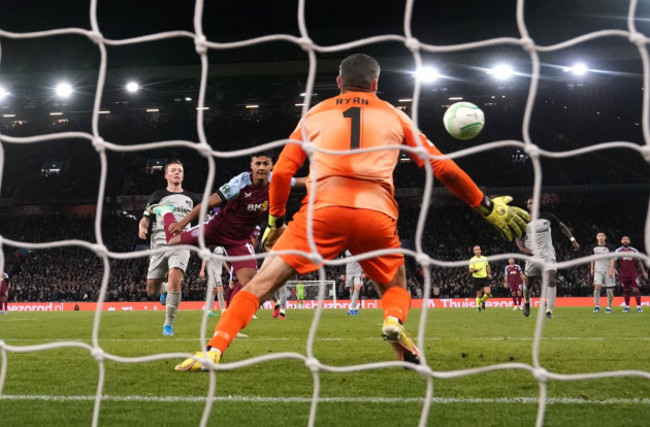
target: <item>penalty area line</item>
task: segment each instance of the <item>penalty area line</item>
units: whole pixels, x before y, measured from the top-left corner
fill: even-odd
[[[121,402],[202,403],[208,401],[207,397],[185,396],[114,396],[105,395],[100,399],[107,402]],[[535,397],[487,398],[450,398],[438,397],[430,399],[432,403],[441,404],[514,404],[518,403],[527,404],[537,404],[539,400]],[[271,403],[311,403],[312,399],[308,397],[242,396],[238,394],[233,396],[218,396],[212,399],[215,402]],[[374,397],[322,397],[317,400],[321,403],[423,403],[425,398]],[[595,400],[576,398],[548,398],[546,404],[567,404],[608,405],[633,404],[650,405],[650,398],[619,399],[618,398]],[[65,396],[43,395],[1,395],[0,400],[21,401],[50,401],[59,402],[82,401],[95,401],[95,396]]]

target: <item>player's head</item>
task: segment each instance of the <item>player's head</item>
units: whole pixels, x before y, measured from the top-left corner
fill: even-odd
[[[604,232],[598,232],[596,236],[597,242],[602,245],[603,244],[605,244],[607,236],[606,235]]]
[[[250,167],[253,174],[253,181],[263,181],[265,182],[268,178],[268,176],[273,167],[273,154],[270,152],[259,152],[251,155],[251,162]]]
[[[626,248],[630,246],[631,242],[629,236],[624,235],[621,239],[621,245]]]
[[[508,264],[512,266],[513,264],[514,266],[515,262],[514,258],[510,258],[509,260],[508,258]]]
[[[529,197],[527,200],[527,202],[526,206],[528,211],[532,213],[533,209],[533,197]]]
[[[179,184],[183,182],[184,176],[184,170],[182,162],[178,159],[174,159],[167,163],[164,168],[164,174],[165,178],[169,184]]]
[[[477,245],[473,247],[473,252],[475,256],[480,256],[482,252],[481,249],[482,248],[478,245]]]
[[[376,92],[377,88],[380,71],[380,67],[377,61],[373,58],[364,54],[354,54],[347,57],[340,63],[339,72],[337,79],[337,83],[342,92],[351,91]]]

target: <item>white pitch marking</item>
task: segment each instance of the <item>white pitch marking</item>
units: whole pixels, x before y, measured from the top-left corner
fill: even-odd
[[[538,404],[538,397],[488,398],[431,398],[431,402],[439,404],[464,404],[468,403],[477,404],[508,404],[513,403]],[[321,403],[422,403],[425,398],[417,397],[410,398],[388,397],[322,397],[317,400]],[[101,401],[109,401],[124,402],[128,401],[143,402],[206,402],[208,397],[186,396],[110,396],[106,395],[101,397]],[[253,403],[257,402],[272,403],[309,403],[313,400],[309,397],[291,397],[247,396],[235,395],[233,396],[218,396],[213,399],[214,402],[240,402]],[[593,400],[577,398],[548,398],[547,404],[608,404],[612,405],[627,404],[633,404],[650,405],[650,398],[618,399],[617,398],[597,400]],[[33,401],[94,401],[96,396],[65,396],[43,395],[1,395],[0,400]]]

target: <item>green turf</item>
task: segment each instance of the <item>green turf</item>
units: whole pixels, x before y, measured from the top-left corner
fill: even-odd
[[[7,376],[0,402],[0,426],[43,424],[73,426],[90,424],[99,374],[98,364],[86,348],[61,348],[32,352],[7,352]],[[555,318],[546,322],[539,358],[543,367],[554,373],[571,374],[624,369],[650,371],[649,313],[592,314],[589,308],[556,308]],[[208,373],[180,373],[172,370],[179,358],[137,363],[105,362],[104,400],[101,404],[100,425],[199,425],[210,381]],[[490,309],[480,314],[470,309],[430,309],[424,347],[432,370],[443,372],[507,363],[531,364],[536,310],[529,319],[509,309]],[[285,359],[268,361],[216,374],[218,400],[213,403],[210,425],[246,426],[267,425],[307,425],[314,386],[313,375],[302,360]],[[319,372],[322,401],[318,405],[316,426],[379,426],[418,425],[428,381],[418,373],[396,367],[348,373]],[[539,384],[529,371],[517,369],[486,372],[468,376],[433,380],[434,396],[427,425],[516,426],[535,424]],[[650,380],[638,376],[572,381],[549,381],[545,426],[646,425],[650,415]],[[106,312],[101,316],[100,345],[106,353],[126,358],[173,352],[193,352],[199,349],[199,312],[179,312],[173,337],[161,336],[163,312]],[[395,360],[391,348],[380,339],[381,310],[364,310],[358,317],[349,317],[344,310],[326,310],[318,330],[312,354],[325,365],[336,367]],[[244,331],[250,337],[237,339],[226,354],[225,363],[286,351],[307,355],[307,340],[314,310],[290,310],[285,321],[271,319],[270,311],[263,311]],[[0,341],[17,347],[69,340],[91,344],[94,313],[83,312],[25,313],[13,312],[0,318]],[[420,311],[413,309],[406,328],[416,336]],[[217,320],[210,319],[208,335]]]

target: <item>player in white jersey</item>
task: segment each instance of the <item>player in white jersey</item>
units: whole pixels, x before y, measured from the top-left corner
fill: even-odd
[[[546,265],[530,260],[526,262],[525,271],[524,296],[525,300],[523,312],[524,316],[528,317],[530,313],[530,300],[532,287],[538,284],[541,286],[542,274],[547,274],[548,280],[548,287],[546,296],[546,317],[551,319],[557,293],[556,284],[557,269],[554,264],[556,264],[556,256],[552,240],[552,230],[558,228],[571,242],[575,251],[579,250],[580,246],[567,226],[552,213],[540,210],[538,218],[534,221],[532,220],[527,224],[524,242],[519,238],[515,239],[520,252],[540,258]],[[527,206],[532,218],[533,199],[529,198],[527,202]]]
[[[347,315],[359,315],[358,304],[358,300],[361,287],[363,270],[357,261],[348,261],[346,264],[346,288],[352,288],[351,301]],[[351,257],[352,255],[349,250],[345,250],[345,257]]]
[[[185,191],[182,186],[184,175],[183,164],[177,160],[173,160],[165,165],[164,171],[167,187],[152,194],[148,201],[147,206],[139,223],[139,229],[138,236],[142,239],[146,239],[150,224],[151,228],[150,242],[152,250],[167,246],[164,228],[163,218],[150,211],[149,206],[161,203],[174,206],[174,216],[179,220],[185,217],[201,199],[197,194]],[[147,295],[151,300],[160,297],[162,284],[167,278],[168,294],[166,300],[166,316],[163,328],[163,335],[170,336],[174,335],[173,324],[180,304],[181,294],[180,285],[190,257],[190,250],[180,249],[170,252],[151,255],[147,277]]]
[[[224,291],[222,277],[223,268],[231,275],[231,271],[227,263],[223,259],[219,260],[210,259],[209,261],[203,261],[199,275],[201,279],[206,277],[206,269],[207,271],[207,277],[208,289],[212,290],[208,295],[208,300],[207,307],[210,316],[217,316],[212,310],[215,294],[219,302],[219,308],[222,313],[225,309],[225,304]],[[227,255],[225,249],[221,245],[214,248],[213,253],[219,257],[222,258]]]
[[[600,310],[599,301],[600,301],[601,287],[605,286],[608,300],[608,304],[606,308],[606,313],[610,314],[614,296],[615,278],[616,271],[615,268],[615,257],[610,258],[604,258],[595,260],[590,262],[590,273],[593,277],[594,289],[593,293],[595,306],[593,312],[597,314]],[[596,238],[598,243],[592,249],[594,255],[614,253],[614,248],[606,242],[607,235],[603,232],[598,232]]]

